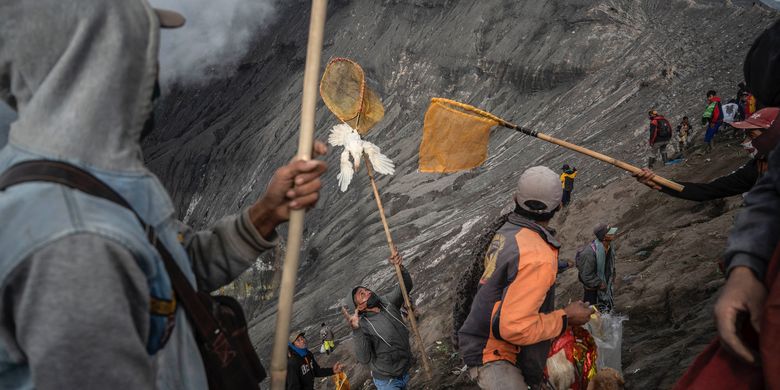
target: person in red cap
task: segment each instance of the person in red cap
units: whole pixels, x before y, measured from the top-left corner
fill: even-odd
[[[659,186],[653,182],[654,172],[648,168],[644,168],[640,173],[634,175],[639,182],[664,193],[678,198],[696,201],[704,201],[738,195],[748,192],[767,169],[767,158],[769,153],[777,144],[780,139],[780,130],[772,127],[778,115],[780,108],[772,107],[759,110],[746,120],[732,123],[733,127],[744,130],[745,136],[742,146],[752,158],[748,163],[731,173],[706,183],[678,182],[685,187],[681,192]]]
[[[696,359],[675,386],[674,390],[693,389],[723,390],[780,389],[780,308],[780,217],[780,147],[776,146],[769,157],[767,174],[762,177],[745,197],[745,205],[738,215],[728,239],[728,245],[723,257],[727,275],[727,280],[714,308],[718,336]],[[760,103],[770,106],[780,106],[780,22],[776,22],[754,42],[745,60],[744,71],[747,87]],[[751,142],[760,154],[767,144],[776,143],[780,130],[780,121],[771,121],[773,126]],[[753,121],[754,125],[765,124],[764,119]]]

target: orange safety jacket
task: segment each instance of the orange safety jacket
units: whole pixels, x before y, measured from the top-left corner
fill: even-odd
[[[459,350],[467,366],[479,366],[492,361],[505,360],[513,364],[518,361],[518,354],[523,347],[547,341],[563,333],[567,322],[563,309],[554,310],[554,285],[557,273],[559,244],[548,230],[521,216],[513,213],[494,237],[485,259],[486,265],[481,285],[475,297],[468,317],[458,332]],[[530,365],[544,367],[545,354],[535,354],[532,359],[540,360]]]

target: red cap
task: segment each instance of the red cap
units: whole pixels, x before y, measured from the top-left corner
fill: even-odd
[[[760,109],[744,121],[734,122],[730,124],[732,127],[742,129],[767,129],[772,126],[780,111],[780,108],[772,107]]]

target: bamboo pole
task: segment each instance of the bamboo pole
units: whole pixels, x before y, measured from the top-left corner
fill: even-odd
[[[432,373],[428,357],[426,353],[423,341],[418,329],[413,307],[409,298],[401,270],[400,265],[395,264],[394,267],[404,301],[408,310],[408,317],[414,334],[416,339],[420,355],[428,381],[432,379]],[[371,184],[373,192],[380,214],[381,221],[383,226],[389,248],[391,252],[391,256],[395,256],[397,253],[389,228],[382,203],[374,177],[372,167],[369,159],[364,152],[363,157]]]
[[[285,390],[287,359],[287,348],[299,260],[300,245],[302,238],[305,210],[292,210],[290,214],[287,247],[281,281],[271,365],[271,390]],[[327,0],[313,0],[312,4],[306,60],[304,73],[300,131],[297,159],[310,161],[313,144],[314,122],[321,55],[325,21]]]
[[[640,173],[642,169],[622,161],[603,154],[557,138],[512,124],[508,122],[502,122],[501,125],[508,128],[516,130],[523,133],[563,147],[589,156],[635,174]],[[651,180],[657,184],[668,188],[680,192],[685,188],[682,185],[657,175],[655,175]]]

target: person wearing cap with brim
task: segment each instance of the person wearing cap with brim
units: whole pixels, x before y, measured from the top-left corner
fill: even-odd
[[[308,348],[307,340],[303,331],[295,330],[290,335],[288,345],[288,358],[286,384],[286,390],[314,390],[314,378],[331,376],[335,374],[343,371],[344,367],[340,362],[335,363],[331,368],[323,368],[319,366],[313,354]]]
[[[561,207],[562,189],[558,175],[547,167],[537,166],[528,169],[521,174],[514,192],[515,210],[508,217],[507,222],[495,233],[491,246],[496,248],[495,268],[475,295],[468,317],[458,331],[459,351],[469,370],[469,376],[483,389],[524,389],[529,385],[533,387],[541,384],[551,340],[564,332],[569,325],[581,325],[587,322],[593,310],[581,301],[571,303],[563,309],[555,309],[555,285],[560,245],[548,228],[549,221]]]
[[[576,262],[579,280],[583,285],[584,290],[583,301],[597,306],[601,312],[610,312],[614,306],[613,293],[613,286],[616,275],[616,257],[614,247],[611,242],[616,238],[617,228],[604,223],[600,223],[594,227],[593,232],[595,239],[586,244],[576,255]]]
[[[378,390],[401,390],[409,387],[410,375],[413,360],[409,338],[409,330],[404,322],[401,311],[404,301],[400,285],[395,285],[389,293],[381,295],[364,285],[357,285],[349,291],[346,298],[347,305],[353,312],[346,323],[352,330],[353,352],[358,363],[367,365],[371,373],[373,383]],[[399,265],[408,295],[412,291],[413,283],[411,276],[403,265],[403,259],[396,249],[395,254],[388,259],[391,265]]]
[[[675,386],[674,390],[693,389],[780,389],[780,291],[780,187],[780,144],[769,155],[767,172],[746,195],[744,207],[738,214],[731,230],[723,257],[727,275],[726,282],[714,307],[717,337],[695,360]],[[755,40],[745,59],[744,72],[747,88],[762,105],[780,107],[780,22],[775,22]],[[780,130],[780,121],[775,120],[769,130],[776,136]]]
[[[780,131],[775,124],[780,108],[770,107],[759,110],[745,121],[733,122],[731,126],[744,130],[745,135],[742,146],[752,159],[738,169],[729,174],[705,183],[678,181],[684,187],[683,191],[678,191],[657,185],[651,180],[656,174],[646,167],[635,176],[639,182],[668,195],[683,199],[695,201],[705,201],[739,195],[746,193],[754,186],[756,182],[767,170],[767,158],[772,149],[777,145],[780,138]]]
[[[196,232],[175,218],[175,206],[163,184],[145,165],[140,140],[155,129],[152,119],[157,86],[160,27],[183,26],[185,18],[174,12],[153,9],[146,0],[105,1],[101,0],[3,0],[0,28],[0,98],[19,114],[10,129],[8,142],[0,151],[0,174],[23,162],[42,159],[49,168],[54,160],[88,172],[118,194],[156,234],[152,238],[130,209],[58,182],[37,181],[5,186],[0,193],[0,218],[5,226],[0,241],[0,389],[56,389],[60,390],[111,389],[135,390],[162,389],[208,390],[209,382],[194,330],[196,324],[182,304],[187,298],[173,292],[171,276],[152,242],[165,247],[182,274],[177,280],[203,292],[213,291],[237,278],[278,241],[276,227],[288,219],[290,210],[315,206],[326,165],[321,161],[294,161],[276,170],[259,198],[248,203],[248,207]],[[317,142],[314,155],[326,152],[325,145]]]

